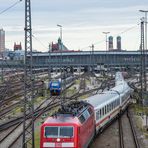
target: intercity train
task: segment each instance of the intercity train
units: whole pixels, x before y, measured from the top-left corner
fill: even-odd
[[[115,78],[115,87],[114,87],[107,91],[105,91],[99,94],[97,94],[86,99],[82,101],[75,101],[68,104],[60,108],[57,113],[53,114],[52,116],[47,118],[47,120],[43,123],[41,127],[40,139],[40,148],[87,148],[92,140],[96,134],[100,133],[109,123],[123,112],[126,108],[130,102],[131,95],[133,94],[133,89],[130,88],[123,78],[122,74],[121,72],[117,72]]]

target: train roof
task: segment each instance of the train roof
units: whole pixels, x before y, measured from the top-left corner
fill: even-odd
[[[106,104],[107,103],[111,102],[113,100],[117,99],[119,95],[118,94],[117,92],[113,91],[108,91],[101,93],[90,97],[86,99],[87,102],[91,104],[94,108],[94,109],[98,109],[97,108],[102,106]]]
[[[63,106],[55,113],[44,122],[47,123],[79,123],[79,121],[77,117],[82,114],[83,111],[87,109],[87,108],[91,105],[86,102],[82,101],[72,101],[72,102]]]
[[[113,91],[116,91],[121,94],[128,89],[130,89],[130,88],[124,80],[123,82],[122,82],[113,88],[109,90]]]
[[[78,118],[77,118],[73,116],[66,116],[58,115],[56,116],[52,116],[47,118],[47,120],[43,123],[46,124],[59,124],[72,123],[79,124],[79,122]]]

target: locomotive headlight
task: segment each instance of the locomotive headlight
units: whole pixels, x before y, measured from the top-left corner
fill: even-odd
[[[57,138],[57,142],[60,142],[60,138]]]

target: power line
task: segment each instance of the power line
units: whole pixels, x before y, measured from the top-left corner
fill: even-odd
[[[129,28],[119,33],[113,35],[113,36],[118,35],[124,34],[125,33],[134,29],[138,26],[136,25],[140,25],[140,23],[138,23],[132,27]],[[104,42],[105,40],[103,38],[103,40],[93,43],[93,45],[97,45]],[[87,46],[86,46],[82,48],[79,49],[82,50],[86,48],[89,48],[91,46],[89,45]]]
[[[46,49],[49,50],[47,46],[40,40],[33,34],[32,33],[32,37],[38,42]]]
[[[0,15],[6,12],[12,8],[14,7],[21,2],[23,1],[21,0],[20,0],[16,2],[7,8],[1,11],[0,14]]]

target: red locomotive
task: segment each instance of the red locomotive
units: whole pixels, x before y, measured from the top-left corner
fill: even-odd
[[[82,101],[80,102],[77,101],[63,107],[56,114],[51,117],[48,118],[42,126],[41,129],[41,135],[40,148],[87,148],[94,136],[96,134],[102,131],[106,126],[108,124],[117,116],[124,111],[130,102],[130,96],[132,95],[133,91],[124,80],[122,75],[119,71],[118,73],[116,73],[115,83],[115,87],[107,91],[105,91],[101,93],[90,97],[85,100],[85,102]]]
[[[93,107],[89,104],[85,102],[75,102],[73,103],[68,105],[59,110],[56,114],[51,117],[48,118],[44,123],[41,128],[41,135],[40,148],[52,148],[56,147],[61,148],[78,148],[87,147],[92,139],[95,133],[95,123],[94,112]]]

